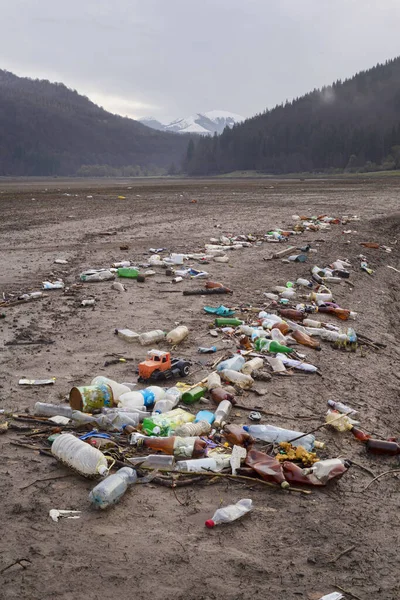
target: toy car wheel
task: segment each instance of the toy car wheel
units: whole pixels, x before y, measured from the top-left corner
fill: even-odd
[[[189,370],[190,372],[189,365],[186,365],[181,368],[181,374],[182,376],[186,376],[189,375]]]

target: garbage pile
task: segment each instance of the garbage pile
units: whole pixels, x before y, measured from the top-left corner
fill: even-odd
[[[168,332],[157,330],[139,333],[129,329],[116,329],[115,334],[127,343],[151,347],[146,358],[137,366],[137,381],[120,383],[99,375],[85,385],[70,389],[68,406],[36,402],[33,416],[8,414],[0,430],[36,427],[35,446],[30,438],[22,439],[20,445],[54,457],[82,476],[100,479],[88,497],[93,506],[103,509],[115,504],[132,484],[150,482],[168,487],[199,484],[211,480],[215,483],[226,478],[253,486],[257,484],[286,493],[310,494],[313,487],[324,486],[346,474],[352,463],[347,458],[334,456],[317,435],[326,426],[351,435],[365,445],[368,452],[395,455],[400,454],[400,446],[395,440],[375,440],[360,428],[357,410],[329,398],[327,411],[319,427],[311,431],[290,430],[264,422],[264,410],[240,405],[240,396],[258,381],[270,382],[275,376],[295,376],[296,371],[318,376],[320,368],[313,364],[325,341],[342,350],[355,352],[365,344],[377,349],[382,346],[350,327],[342,328],[339,323],[357,318],[355,311],[340,306],[335,300],[335,289],[351,281],[351,262],[343,256],[322,267],[308,259],[316,254],[316,248],[287,244],[304,232],[327,232],[332,226],[359,220],[357,216],[338,218],[326,216],[310,217],[294,215],[292,229],[273,228],[263,236],[247,235],[212,238],[203,252],[190,254],[169,253],[163,248],[151,249],[148,262],[140,264],[122,261],[107,268],[86,270],[78,276],[82,284],[129,278],[142,282],[163,268],[176,284],[187,279],[206,279],[205,286],[197,290],[184,290],[184,294],[231,294],[232,290],[222,283],[210,280],[208,272],[184,264],[189,261],[204,264],[229,261],[230,252],[265,243],[282,244],[284,248],[268,258],[304,264],[304,273],[294,281],[285,281],[265,292],[266,306],[254,311],[254,307],[204,306],[206,329],[214,338],[230,340],[237,352],[227,352],[212,363],[206,377],[190,385],[183,380],[192,374],[192,362],[175,355],[176,347],[191,334],[188,326],[180,325]],[[219,511],[206,523],[207,527],[235,520],[251,510],[253,501],[246,499]],[[248,411],[250,423],[236,423],[235,407]],[[61,279],[43,283],[44,289],[65,289]],[[53,385],[54,380],[23,380],[20,385]],[[199,354],[216,353],[217,346],[200,347]],[[26,301],[39,297],[37,292],[14,300]],[[361,255],[361,268],[372,275],[365,258]],[[114,281],[115,290],[125,291],[124,284]],[[61,512],[53,517],[78,518]],[[168,350],[157,348],[156,344],[170,345]]]

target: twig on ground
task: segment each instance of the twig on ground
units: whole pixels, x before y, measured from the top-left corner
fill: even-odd
[[[336,563],[340,558],[346,554],[347,554],[354,550],[357,547],[354,545],[350,547],[341,552],[335,557],[332,559],[328,561],[328,564]]]
[[[341,591],[347,594],[348,594],[357,600],[362,600],[359,596],[348,590],[347,590],[336,584],[334,584],[334,588],[335,587]]]
[[[31,561],[28,559],[23,558],[15,561],[0,571],[0,574],[4,573],[5,571],[18,564],[24,569],[25,569],[28,567],[22,564],[24,562],[31,564]]]
[[[56,480],[73,476],[74,474],[72,473],[70,474],[66,474],[47,478],[39,479],[36,480],[27,485],[20,488],[19,487],[19,491],[26,489],[31,486],[41,482],[48,481]]]
[[[366,467],[360,464],[355,462],[352,459],[351,464],[365,471],[369,474],[374,478],[376,477],[375,473],[373,471]]]
[[[384,472],[377,476],[372,479],[364,489],[363,491],[366,491],[371,485],[374,482],[382,477],[387,475],[388,474],[400,472],[400,469],[392,469],[394,470],[389,470]]]

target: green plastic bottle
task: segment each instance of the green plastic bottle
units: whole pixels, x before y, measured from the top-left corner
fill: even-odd
[[[119,277],[131,278],[136,279],[139,273],[139,271],[133,267],[123,267],[117,269],[117,273]]]
[[[207,390],[207,388],[202,386],[197,386],[182,394],[182,401],[186,404],[192,404],[196,402],[202,397],[203,397],[205,393]]]
[[[235,318],[226,318],[223,317],[215,319],[215,326],[220,327],[230,326],[234,327],[242,325],[244,323],[242,320]]]
[[[273,353],[280,353],[289,354],[294,352],[294,349],[283,345],[278,342],[274,340],[269,340],[265,338],[257,338],[255,341],[255,348],[258,352],[267,351]]]
[[[177,408],[165,413],[157,414],[151,417],[143,419],[142,430],[144,434],[152,436],[170,436],[172,433],[178,426],[194,421],[195,416],[185,410]]]

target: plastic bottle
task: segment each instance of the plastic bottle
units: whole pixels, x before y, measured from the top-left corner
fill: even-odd
[[[195,423],[197,423],[201,421],[207,421],[211,426],[215,420],[215,416],[214,412],[207,410],[200,410],[196,415],[194,422]]]
[[[241,370],[245,363],[245,359],[242,355],[238,354],[236,354],[236,355],[230,358],[219,363],[217,367],[217,371],[220,372],[226,369],[237,371]]]
[[[202,398],[206,392],[207,388],[203,386],[197,386],[187,391],[182,394],[182,402],[186,404],[192,404],[196,402]]]
[[[285,337],[290,330],[289,324],[283,321],[282,322],[274,324],[271,329],[271,336],[274,329],[276,329],[280,331]]]
[[[159,400],[157,400],[153,408],[153,415],[157,413],[165,413],[170,411],[177,406],[182,397],[181,391],[176,387],[171,388],[167,389],[163,398]]]
[[[274,457],[272,457],[263,452],[251,448],[247,453],[245,464],[255,470],[260,475],[263,480],[277,483],[283,488],[290,487],[284,476],[281,463]]]
[[[206,528],[212,528],[217,525],[224,523],[229,523],[234,521],[242,517],[246,514],[252,510],[252,499],[242,499],[234,505],[230,505],[226,507],[220,508],[214,513],[213,517],[205,522]]]
[[[207,446],[206,442],[197,437],[184,437],[173,436],[164,438],[150,437],[139,438],[137,441],[138,448],[147,448],[153,450],[160,451],[166,454],[172,455],[176,458],[199,458],[203,456],[206,450]]]
[[[295,340],[300,344],[313,349],[317,350],[321,350],[321,347],[319,341],[313,339],[308,335],[298,330],[296,330],[291,333],[291,337]]]
[[[318,371],[317,367],[311,364],[302,362],[303,361],[288,358],[287,355],[277,353],[276,357],[280,359],[285,366],[291,367],[305,372],[314,373]]]
[[[242,389],[247,389],[251,388],[254,382],[251,376],[240,372],[229,369],[225,369],[220,373],[224,381],[227,381],[238,387]]]
[[[232,407],[232,403],[228,400],[223,400],[218,406],[215,412],[214,427],[219,428],[224,424],[231,411]]]
[[[153,331],[142,333],[139,337],[139,341],[141,345],[150,345],[158,342],[164,340],[165,336],[165,332],[161,330],[151,330]]]
[[[374,454],[378,454],[394,456],[400,454],[400,446],[397,442],[384,440],[372,439],[371,438],[366,441],[366,446],[368,451]]]
[[[228,400],[229,401],[233,404],[235,403],[234,396],[233,394],[232,394],[222,387],[216,387],[211,390],[211,397],[214,403],[218,405],[218,404],[224,400]]]
[[[145,400],[145,405],[147,406],[164,398],[166,394],[166,392],[164,388],[158,386],[152,385],[151,385],[140,391],[142,392],[146,400],[146,395],[152,394],[155,397],[152,399],[148,399],[147,404]]]
[[[129,267],[131,266],[131,262],[129,261],[122,261],[120,262],[116,262],[112,264],[112,267],[118,269],[118,268]]]
[[[304,469],[294,463],[286,460],[282,465],[285,478],[290,483],[295,483],[305,485],[323,486],[331,479],[341,477],[347,470],[350,465],[349,461],[341,461],[341,465],[337,464],[331,468],[327,467],[320,470],[320,474],[323,474],[323,480],[316,477],[313,473],[309,474],[304,474]]]
[[[295,321],[301,321],[303,320],[305,315],[302,311],[293,309],[278,309],[278,311],[280,315],[283,319],[287,319]]]
[[[118,278],[119,277],[137,279],[139,272],[136,268],[132,267],[128,266],[130,267],[122,267],[117,269]]]
[[[145,406],[144,405],[140,407],[114,407],[112,408],[104,407],[100,410],[102,414],[112,414],[127,413],[128,415],[132,415],[137,414],[139,418],[139,422],[143,421],[143,420],[149,416]]]
[[[120,407],[128,409],[133,408],[137,408],[142,409],[143,406],[145,406],[144,398],[143,394],[139,391],[131,391],[121,395],[119,399],[119,403]]]
[[[333,297],[331,292],[321,293],[317,292],[313,292],[306,296],[307,301],[308,300],[313,301],[317,303],[318,304],[327,302],[332,301]]]
[[[221,379],[218,373],[214,372],[207,376],[207,381],[206,386],[207,384],[207,389],[210,391],[215,388],[221,387]]]
[[[294,349],[281,344],[279,342],[272,340],[261,339],[257,339],[255,343],[255,349],[260,352],[265,352],[280,353],[289,354],[294,352]]]
[[[175,328],[168,333],[166,337],[167,342],[173,344],[178,344],[182,341],[188,336],[189,332],[188,328],[186,326],[182,325]]]
[[[158,414],[154,416],[144,419],[142,427],[144,433],[148,435],[170,435],[170,432],[175,430],[180,425],[194,421],[195,416],[185,410],[177,408],[165,413]]]
[[[352,315],[351,311],[347,309],[339,308],[341,307],[324,306],[320,306],[318,310],[321,314],[322,313],[330,314],[337,317],[342,320],[348,320]],[[355,313],[352,314],[355,315]]]
[[[299,278],[296,280],[296,284],[301,287],[305,287],[312,288],[313,284],[308,280],[303,278]]]
[[[202,458],[183,461],[177,462],[175,471],[190,471],[195,472],[210,471],[217,472],[222,470],[226,465],[226,461],[223,459],[218,460],[218,456],[217,455],[213,457]]]
[[[110,431],[121,431],[128,426],[135,428],[138,426],[140,420],[140,416],[138,412],[122,412],[104,413],[97,415],[92,415],[76,410],[74,410],[71,417],[74,422],[74,425],[81,425],[88,424],[101,430]]]
[[[105,509],[119,501],[126,491],[129,485],[136,483],[137,479],[137,475],[135,470],[129,467],[123,467],[113,474],[108,476],[102,481],[90,492],[89,497],[90,502],[97,508],[101,509]]]
[[[351,416],[355,416],[357,415],[357,411],[346,405],[340,402],[337,402],[333,400],[328,400],[327,403],[330,408],[343,414],[346,414]]]
[[[215,318],[215,326],[218,327],[224,327],[229,326],[236,327],[242,325],[243,325],[243,321],[236,318],[223,317],[219,318]]]
[[[183,425],[179,426],[175,429],[175,435],[182,437],[192,437],[208,435],[211,431],[211,425],[207,420],[202,420],[195,423],[187,423]]]
[[[115,333],[121,338],[126,341],[130,343],[135,342],[137,342],[139,338],[139,334],[136,333],[129,329],[115,329]]]
[[[72,408],[66,404],[65,406],[61,405],[59,406],[54,404],[48,403],[36,402],[34,408],[34,415],[50,417],[55,416],[64,416],[71,419],[72,412]]]
[[[110,386],[112,390],[115,403],[118,401],[121,395],[127,393],[131,391],[129,387],[123,384],[118,383],[113,380],[103,376],[97,376],[92,380],[91,385],[106,384]]]
[[[277,444],[281,442],[290,442],[294,447],[303,446],[308,452],[312,451],[315,445],[315,436],[311,434],[306,435],[300,432],[286,429],[270,425],[246,425],[242,428],[256,439],[269,443]]]
[[[232,446],[236,445],[241,446],[246,448],[252,445],[255,441],[253,437],[243,429],[240,425],[230,424],[225,424],[223,428],[223,434],[225,438]]]
[[[336,458],[334,459],[329,459],[320,461],[314,464],[312,467],[303,469],[303,475],[313,475],[324,486],[329,480],[342,474],[346,471],[350,465],[350,463],[342,459]]]
[[[284,291],[280,293],[280,297],[282,298],[289,299],[293,299],[297,297],[295,290],[291,289],[285,289]]]
[[[128,461],[135,466],[140,466],[140,468],[157,469],[169,469],[173,470],[175,466],[175,459],[173,456],[167,455],[152,454],[144,457],[127,458]]]
[[[272,328],[271,331],[271,339],[281,344],[286,345],[286,336],[282,333],[280,329],[276,328]]]
[[[306,319],[303,320],[303,324],[305,327],[316,328],[322,328],[322,323],[318,321],[306,318]]]
[[[80,280],[86,282],[100,282],[110,280],[115,280],[115,274],[108,270],[104,270],[98,271],[92,270],[94,271],[88,271],[80,274]]]
[[[264,360],[258,357],[255,357],[244,364],[241,370],[243,374],[250,375],[254,370],[258,370],[263,368],[264,366]]]
[[[82,475],[87,477],[106,474],[108,471],[107,459],[102,452],[79,439],[71,434],[60,434],[54,441],[51,447],[52,454],[65,464],[78,472]]]

